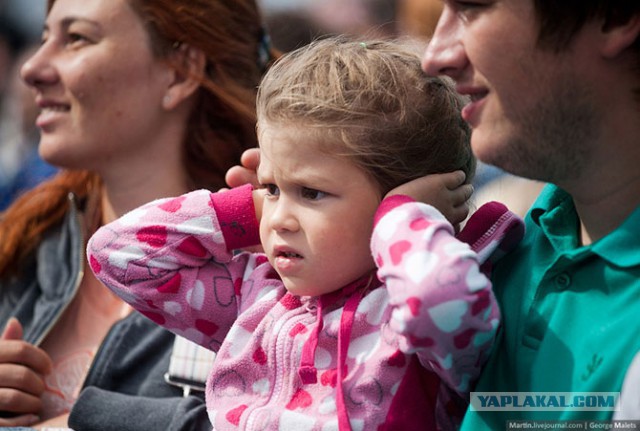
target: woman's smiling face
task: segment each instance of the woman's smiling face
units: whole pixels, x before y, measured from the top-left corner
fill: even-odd
[[[50,163],[70,168],[92,169],[99,171],[109,164],[132,157],[141,152],[162,121],[161,100],[172,76],[167,63],[153,56],[148,34],[142,22],[126,0],[57,0],[48,14],[45,25],[42,44],[38,50],[22,67],[22,77],[36,92],[36,101],[42,111],[35,122],[41,131],[40,153]]]

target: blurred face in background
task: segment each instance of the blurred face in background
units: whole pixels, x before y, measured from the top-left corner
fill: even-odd
[[[397,0],[398,15],[397,20],[400,33],[403,34],[425,40],[432,36],[443,8],[443,4],[441,0]]]

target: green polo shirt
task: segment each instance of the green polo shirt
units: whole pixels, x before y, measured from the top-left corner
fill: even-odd
[[[578,246],[579,223],[571,197],[556,186],[546,186],[526,218],[526,235],[520,247],[500,261],[493,274],[494,289],[503,314],[502,328],[493,352],[475,388],[475,392],[533,392],[541,394],[551,392],[619,392],[627,368],[635,354],[640,350],[640,207],[635,210],[621,226],[607,236],[588,246]],[[608,420],[613,415],[612,411],[506,411],[498,404],[499,411],[479,411],[469,407],[462,426],[462,431],[505,430],[506,420]]]

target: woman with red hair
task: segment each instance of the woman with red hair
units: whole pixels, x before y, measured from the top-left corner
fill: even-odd
[[[69,426],[76,430],[177,430],[209,428],[201,397],[181,397],[183,391],[164,382],[174,337],[146,321],[106,289],[85,267],[85,242],[99,226],[148,201],[201,188],[217,189],[224,186],[224,173],[239,160],[243,150],[255,146],[255,90],[271,56],[255,0],[49,0],[41,46],[21,69],[22,78],[34,90],[40,111],[36,123],[41,133],[39,152],[44,160],[61,168],[60,174],[20,197],[0,218],[0,324],[4,326],[0,345],[0,426]]]

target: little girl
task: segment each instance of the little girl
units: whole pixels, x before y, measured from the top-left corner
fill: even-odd
[[[218,193],[203,190],[147,204],[97,231],[87,247],[92,270],[100,280],[151,320],[218,353],[206,389],[208,414],[215,430],[431,430],[450,427],[449,399],[466,398],[490,350],[499,322],[499,311],[484,271],[495,251],[509,249],[521,238],[521,221],[497,203],[476,211],[462,233],[471,246],[455,238],[453,227],[437,209],[425,203],[432,199],[422,186],[426,174],[462,170],[470,180],[475,165],[469,146],[469,130],[460,117],[461,100],[445,81],[422,74],[419,57],[395,42],[359,42],[330,37],[283,57],[265,76],[258,95],[258,132],[262,157],[257,172],[262,188],[254,191],[249,185]],[[265,253],[233,252],[260,243]],[[462,205],[468,195],[451,205]]]

